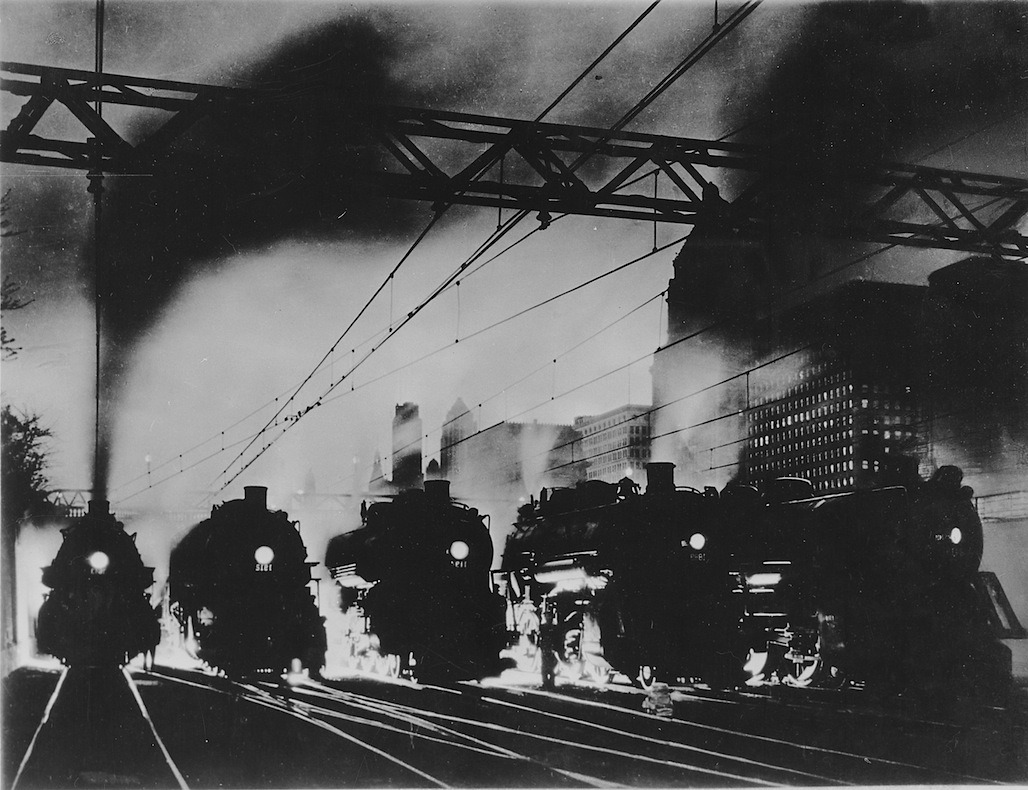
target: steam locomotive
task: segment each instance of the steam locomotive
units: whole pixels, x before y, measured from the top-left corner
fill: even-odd
[[[423,680],[478,679],[501,671],[500,652],[506,641],[504,600],[492,590],[490,570],[494,554],[488,528],[480,512],[450,498],[448,480],[428,480],[423,489],[405,490],[389,501],[362,505],[362,527],[334,537],[328,545],[325,562],[339,586],[340,606],[346,624],[344,638],[347,661],[360,668],[376,670],[392,676],[408,676]]]
[[[734,545],[732,573],[734,598],[750,660],[747,670],[757,680],[776,678],[792,685],[839,685],[852,680],[882,692],[929,691],[951,688],[987,696],[1002,695],[1011,679],[1011,652],[997,637],[990,597],[999,588],[997,579],[978,573],[983,550],[982,526],[958,467],[945,466],[930,481],[817,497],[807,481],[788,477],[771,482],[760,491],[747,486],[731,486],[721,493],[727,531]],[[1005,636],[1023,636],[1018,626]]]
[[[135,544],[135,536],[125,533],[123,524],[115,519],[104,500],[91,500],[87,514],[62,530],[63,542],[51,565],[43,569],[43,583],[51,589],[39,612],[37,628],[37,644],[39,651],[55,656],[68,666],[122,666],[139,654],[152,653],[160,638],[159,623],[146,591],[153,583],[153,567],[145,567]]]
[[[719,685],[730,682],[743,662],[733,649],[734,623],[730,616],[728,579],[730,548],[724,537],[717,491],[675,487],[671,463],[647,464],[648,484],[644,494],[628,478],[618,485],[590,480],[574,488],[543,489],[540,498],[520,508],[514,532],[508,537],[501,566],[522,659],[537,657],[546,683],[557,674],[605,683],[618,672],[648,687],[656,677],[698,677]]]
[[[648,686],[654,678],[699,680],[720,688],[771,681],[795,685],[840,685],[852,681],[887,692],[955,687],[1000,695],[1011,679],[1010,650],[999,641],[990,602],[998,590],[998,581],[978,572],[983,546],[982,527],[959,469],[944,466],[931,481],[818,497],[807,480],[783,477],[759,488],[741,485],[698,491],[674,486],[672,464],[648,464],[648,487],[643,494],[628,479],[619,485],[590,481],[575,488],[547,491],[522,509],[502,559],[509,605],[523,651],[536,653],[545,683],[559,674],[607,681],[617,672]]]
[[[311,591],[311,564],[296,522],[291,522],[285,512],[268,510],[266,487],[247,486],[242,500],[232,500],[213,507],[210,517],[192,528],[171,552],[168,585],[169,608],[180,627],[187,648],[208,665],[234,678],[296,670],[300,665],[317,677],[323,665],[326,648],[324,625]]]

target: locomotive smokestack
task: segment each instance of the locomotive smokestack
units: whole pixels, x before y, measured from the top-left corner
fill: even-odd
[[[94,517],[108,516],[110,514],[109,501],[105,499],[91,499],[88,503],[88,515]]]
[[[448,501],[450,498],[450,481],[443,479],[437,480],[426,480],[424,483],[424,488],[427,498],[438,501]]]
[[[647,493],[675,491],[674,476],[675,464],[670,462],[652,462],[645,465],[647,476]]]
[[[267,510],[267,487],[263,486],[244,486],[244,501],[254,509]]]

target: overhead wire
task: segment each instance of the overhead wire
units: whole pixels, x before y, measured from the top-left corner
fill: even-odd
[[[532,310],[552,302],[561,297],[577,291],[589,284],[593,283],[624,269],[632,264],[637,263],[661,251],[682,241],[684,239],[678,239],[665,245],[658,250],[647,253],[627,263],[618,266],[552,297],[546,299],[529,308],[518,312],[467,335],[461,339],[466,340],[502,325],[523,315]],[[653,352],[648,352],[590,381],[575,387],[559,396],[562,397],[623,370],[642,361],[656,353],[661,353],[671,348],[724,325],[725,321],[717,321],[710,324],[671,342]],[[897,245],[888,245],[857,257],[850,261],[823,274],[812,280],[786,292],[785,295],[790,295],[798,293],[818,284],[821,280],[833,275],[851,266],[855,265],[892,248]],[[454,345],[449,344],[436,349],[421,357],[360,385],[361,388],[414,365]],[[676,404],[698,394],[694,392],[652,408],[643,413],[624,420],[626,424],[643,416],[650,415],[662,409]],[[182,472],[187,471],[218,455],[222,451],[217,451],[195,463],[153,484],[150,488],[173,478]],[[542,370],[546,369],[552,363],[548,362],[534,370],[518,381],[508,385],[503,389],[508,389]],[[522,416],[548,403],[552,402],[553,398],[539,403],[513,416]],[[978,211],[998,201],[1000,198],[994,198],[973,208],[973,210]],[[705,391],[713,387],[719,386],[726,382],[718,382],[699,391]],[[675,433],[690,429],[698,426],[686,426],[671,433]],[[660,296],[666,294],[666,289],[648,300],[647,303]],[[568,443],[558,445],[550,450],[560,449]],[[143,491],[139,491],[125,498],[130,499]],[[562,354],[560,358],[567,355],[571,349]],[[589,336],[581,345],[582,345],[594,336]],[[236,446],[246,439],[231,445]],[[705,452],[717,448],[706,448]],[[609,326],[598,331],[606,331]],[[171,463],[178,459],[172,459],[167,463]],[[346,393],[336,396],[343,397]],[[448,445],[440,449],[447,449]],[[488,402],[488,398],[482,402]]]
[[[849,267],[868,259],[869,258],[886,251],[896,246],[897,245],[888,245],[860,256],[846,263],[827,272],[811,281],[791,290],[785,293],[788,295],[800,292],[818,283],[820,280],[837,273]],[[661,348],[657,349],[656,353],[660,353],[678,344],[689,340],[699,335],[716,328],[721,325],[722,322],[716,322],[706,327],[704,327]],[[380,380],[393,373],[417,363],[428,357],[440,352],[450,346],[444,346],[420,358],[400,367],[373,380],[374,381]],[[464,337],[466,338],[476,335],[512,320],[528,311],[522,311],[519,313],[508,317],[494,324],[476,331],[476,332]],[[973,208],[974,211],[978,211],[988,206],[997,202],[1000,198],[995,198],[993,199]],[[591,281],[595,281],[626,267],[625,266],[631,264],[623,264],[615,269],[601,275],[596,278],[592,278]],[[187,467],[187,469],[196,467],[200,463],[220,454],[220,451],[208,456],[197,463]],[[551,297],[535,306],[537,307],[550,302],[555,298],[559,298],[560,294],[556,297]],[[647,354],[629,363],[630,365],[635,364],[651,355]],[[584,284],[578,285],[561,295],[566,295],[584,286]],[[682,240],[679,239],[663,247],[672,246]],[[609,373],[608,375],[618,372],[624,368],[624,365],[616,370]],[[635,263],[644,258],[649,257],[649,253],[636,260]],[[551,363],[547,363],[539,369],[544,369]],[[666,405],[671,405],[678,401],[673,401]],[[178,459],[172,459],[167,463],[171,463]],[[656,407],[653,411],[659,410],[660,407]],[[523,238],[516,243],[525,240]],[[171,477],[177,476],[178,472],[176,475],[172,475]],[[707,448],[707,450],[714,449],[712,448]],[[640,180],[645,177],[643,175]],[[528,308],[532,310],[536,308]],[[507,385],[511,387],[515,385]],[[731,444],[738,443],[739,442],[734,442]],[[362,384],[361,387],[366,386]],[[341,395],[336,397],[342,397]],[[637,419],[638,417],[632,418]],[[544,404],[539,404],[540,406]]]
[[[296,390],[291,386],[273,399],[267,402],[223,430],[194,445],[182,453],[167,460],[149,470],[128,480],[116,487],[115,491],[123,488],[178,460],[183,456],[197,450],[212,441],[224,436],[226,432],[236,427],[251,417],[276,403],[283,397]],[[648,254],[608,272],[574,287],[568,291],[564,292],[506,318],[466,335],[462,339],[467,340],[491,329],[498,327],[507,322],[528,312],[551,302],[559,298],[618,271],[653,254],[682,241],[686,237],[681,237],[670,243],[664,245]],[[448,344],[371,380],[375,382],[408,368],[451,347]],[[540,229],[535,228],[510,245],[497,253],[466,274],[465,278],[499,257],[524,241]],[[262,429],[248,436],[244,440],[259,437],[270,426],[266,424]],[[657,171],[652,172],[625,183],[620,187],[623,189]],[[354,350],[373,342],[375,335],[371,339],[363,341]],[[281,415],[281,410],[269,421],[271,428],[275,423],[275,418]],[[218,452],[207,456],[202,460],[208,460],[222,452]],[[566,218],[567,214],[555,216],[554,221]],[[390,330],[384,329],[379,331],[376,336],[383,335]],[[237,446],[242,442],[233,442],[231,446]],[[191,464],[187,469],[193,468],[198,464]],[[356,389],[366,386],[366,382]],[[253,446],[251,441],[247,446]],[[350,372],[344,375],[350,376]]]
[[[613,41],[573,82],[557,99],[552,102],[537,116],[536,121],[540,120],[554,108],[586,76],[633,30],[649,15],[661,0],[655,0],[630,24],[628,28]],[[469,266],[495,244],[519,222],[527,215],[528,211],[522,211],[492,234],[489,240],[479,247],[470,259],[445,281],[443,288],[447,287]],[[402,260],[406,260],[431,228],[451,206],[453,202],[444,202],[441,206],[437,206],[436,211],[430,223]],[[438,289],[420,304],[406,317],[396,329],[398,330],[405,325],[430,302],[439,295],[442,290]],[[220,480],[228,471],[246,452],[253,445],[251,441],[229,464],[219,476]],[[297,387],[296,394],[300,391],[324,362],[325,358],[331,355],[333,349],[330,349],[307,378]],[[238,472],[218,490],[222,490],[238,477]],[[384,286],[384,283],[368,302],[367,308]],[[487,165],[483,163],[483,169],[475,176],[476,180],[487,169]],[[276,416],[282,412],[295,397],[294,394]],[[390,282],[396,270],[390,275],[386,282]],[[270,427],[270,423],[265,426],[265,430]]]
[[[623,264],[596,277],[579,284],[566,291],[549,298],[526,309],[467,335],[461,338],[466,340],[502,325],[520,316],[593,283],[644,259],[654,253],[649,253],[627,263]],[[790,297],[804,291],[830,276],[896,247],[896,244],[890,244],[861,255],[839,266],[827,271],[810,281],[783,293],[782,298]],[[717,321],[676,340],[652,353],[661,353],[672,347],[692,339],[700,335],[723,326],[724,321]],[[410,362],[371,380],[376,382],[418,363],[450,347],[449,343]],[[278,401],[278,397],[241,419],[225,430],[230,430],[269,405]],[[199,443],[183,453],[189,453],[216,439],[224,433],[223,431]],[[975,212],[999,202],[1000,198],[994,198],[972,208]],[[138,476],[117,487],[115,491],[145,477],[149,477],[149,473],[143,473]],[[181,454],[155,467],[150,471],[155,471],[180,459]],[[664,245],[654,252],[659,252],[685,239],[682,237]],[[204,461],[217,456],[221,451],[204,457]],[[648,353],[631,364],[635,364],[651,354]],[[259,431],[248,438],[258,437],[263,431]],[[199,464],[191,464],[186,470],[193,468]],[[526,236],[518,240],[515,245],[525,240]],[[743,440],[738,440],[728,444],[736,444]],[[235,442],[230,446],[238,446],[239,442]],[[563,218],[568,215],[560,215],[557,219]],[[642,180],[646,176],[640,176],[637,180]],[[292,387],[283,393],[291,392]],[[706,451],[719,448],[706,448]],[[543,368],[547,367],[550,363],[546,363]],[[383,334],[386,330],[382,330],[379,334]],[[371,341],[364,341],[364,345]],[[367,385],[363,383],[360,388]],[[505,250],[496,255],[502,254]]]
[[[860,260],[865,260],[870,257],[893,247],[897,245],[894,244],[893,245],[889,245],[881,249],[868,254],[855,261],[852,261],[848,263],[834,269],[829,272],[828,271],[828,275],[836,273],[858,262],[860,262]],[[523,237],[516,242],[511,247],[524,241],[527,236]],[[736,130],[732,132],[725,136],[731,136],[731,135],[736,133],[742,130]],[[540,228],[536,228],[527,235],[530,235],[538,231],[539,229]],[[495,256],[489,261],[494,260],[495,260],[495,257],[499,257],[499,254],[502,254],[502,252]],[[475,273],[473,272],[478,270],[476,269],[471,271],[471,273]],[[448,282],[453,283],[453,279]],[[805,287],[809,287],[809,283],[808,286],[803,286]],[[510,250],[510,247],[506,248]],[[802,290],[800,289],[794,289],[797,290]],[[448,285],[444,287],[449,287]],[[566,215],[562,215],[560,216],[564,216]],[[527,213],[529,212],[524,212]],[[487,263],[489,262],[488,260]],[[659,349],[662,350],[664,349]]]
[[[666,289],[646,299],[613,321],[593,332],[583,339],[553,357],[553,362],[549,361],[533,369],[516,380],[507,383],[497,391],[478,402],[477,407],[482,408],[485,404],[502,396],[510,390],[515,387],[547,369],[554,362],[564,358],[598,337],[602,334],[630,317],[657,299],[663,297],[666,293]],[[442,432],[454,422],[470,412],[470,410],[447,420],[441,425],[438,431]],[[403,451],[416,445],[417,440],[397,449]],[[425,438],[432,434],[425,434]],[[447,449],[448,445],[441,449]]]
[[[683,60],[666,75],[610,129],[611,135],[627,125],[661,95],[687,71],[698,63],[720,40],[726,36],[759,6],[762,0],[747,0],[731,14],[724,24],[713,31]],[[404,326],[460,276],[467,268],[526,217],[531,212],[522,208],[490,235],[489,239],[433,292],[403,319],[397,330]],[[570,167],[571,172],[577,170],[599,150],[601,141],[591,151],[583,152]],[[321,397],[297,414],[293,424],[320,404],[323,398],[338,385],[333,385]],[[223,490],[242,474],[255,461],[256,456],[223,484],[219,490]],[[374,347],[357,365],[361,364],[376,351]],[[257,453],[258,458],[272,445],[268,444]],[[648,14],[652,9],[651,5],[643,14]],[[232,463],[240,459],[241,453]],[[595,66],[591,65],[587,71]]]
[[[340,338],[323,357],[308,376],[303,380],[293,393],[283,404],[276,413],[265,425],[261,430],[257,432],[219,476],[219,478],[223,477],[231,467],[235,463],[240,459],[253,444],[259,436],[266,432],[268,428],[275,424],[277,419],[294,399],[299,392],[310,380],[317,371],[334,352],[338,344],[356,321],[366,310],[368,306],[384,288],[387,283],[391,283],[394,276],[399,267],[411,254],[434,224],[440,217],[442,212],[437,211],[432,220],[405,255],[397,266],[383,282],[365,306]],[[658,4],[660,0],[656,0],[621,34],[607,47],[601,55],[594,60],[564,92],[537,116],[536,120],[540,120],[562,100],[601,61],[652,11]],[[503,228],[499,229],[500,232],[483,244],[464,265],[458,269],[458,274],[486,251],[521,220],[528,212],[523,211],[518,215]],[[646,105],[650,102],[669,85],[671,80],[672,81],[685,72],[680,63],[671,74],[677,74],[669,81],[670,75],[666,76],[647,96]],[[437,296],[440,291],[438,288],[431,296],[401,323],[401,326],[405,324],[429,301]],[[443,289],[446,288],[456,280],[456,274],[444,283]],[[622,119],[621,124],[627,123],[627,119]],[[579,165],[583,160],[588,157],[584,157],[579,160]],[[231,480],[222,487],[223,490],[231,481]],[[237,474],[231,479],[233,480],[239,475]],[[756,3],[752,3],[749,5],[756,5]],[[449,207],[445,205],[444,210]],[[517,241],[514,246],[522,240]],[[499,256],[494,256],[493,260]]]
[[[149,468],[149,470],[127,480],[112,488],[112,494],[150,475],[211,443],[220,439],[224,442],[227,433],[268,408],[272,407],[295,390],[295,386],[290,386],[269,400],[254,409],[225,428],[212,434],[183,451]],[[226,451],[228,447],[234,447],[251,438],[259,435],[259,431],[247,435],[240,441],[231,441],[216,453],[206,456],[204,460],[208,460]],[[386,333],[387,329],[381,329],[377,333],[362,341],[353,348],[354,353],[358,349],[375,342],[377,337]],[[186,469],[194,467],[198,464],[192,464]]]
[[[290,396],[249,443],[235,457],[218,476],[219,479],[226,474],[233,464],[237,462],[249,449],[260,435],[264,433],[295,399],[304,386],[310,381],[332,355],[338,346],[357,322],[365,313],[377,297],[392,281],[396,273],[409,258],[442,216],[442,212],[436,212],[428,223],[384,280],[380,284],[329,349],[296,388]]]
[[[406,316],[393,333],[384,338],[378,346],[374,346],[338,380],[329,385],[323,393],[303,411],[297,413],[282,429],[280,433],[260,450],[257,455],[226,482],[219,490],[222,490],[233,482],[276,441],[311,411],[323,405],[326,399],[339,385],[368,359],[400,329],[416,317],[419,312],[440,294],[447,285],[455,280],[460,274],[459,270],[448,278],[448,280]],[[682,241],[680,238],[601,275],[592,278],[584,284],[573,287],[568,293],[576,291],[585,285],[590,284],[638,262]],[[548,303],[566,293],[548,299],[543,303]]]
[[[470,332],[459,338],[460,341],[467,341],[510,322],[559,299],[579,291],[588,286],[624,270],[631,266],[656,255],[683,241],[684,236],[660,246],[657,250],[652,250],[573,286],[493,323]],[[457,343],[453,342],[444,345],[376,377],[355,386],[355,389],[360,389],[422,362],[439,353],[453,347]],[[236,446],[259,437],[266,430],[262,429],[240,440],[227,445],[225,449]],[[253,415],[280,399],[276,398],[237,421],[227,430],[240,424]],[[185,452],[194,451],[200,447],[220,437],[223,432],[212,436]],[[355,365],[333,384],[336,386],[349,377],[357,365]],[[337,394],[335,398],[327,399],[323,396],[318,402],[324,404],[347,395],[349,392]],[[144,473],[121,485],[119,489],[148,475]],[[201,463],[216,456],[225,450],[219,450],[201,459]],[[666,293],[666,289],[646,300],[645,304],[650,302]],[[182,456],[178,455],[160,465],[165,466],[179,460]],[[155,486],[175,477],[175,474],[153,484]],[[200,462],[185,467],[183,471],[195,468]],[[124,498],[128,499],[142,492],[138,491]],[[378,336],[386,337],[385,330],[379,332]],[[292,386],[282,394],[292,391]],[[639,309],[635,307],[629,314]],[[623,320],[624,315],[616,321]]]
[[[645,106],[647,102],[652,100],[654,98],[667,87],[671,83],[666,81],[669,78],[665,78],[665,80],[653,89],[644,99],[644,101],[637,105],[637,110],[636,114]],[[687,68],[688,66],[692,64],[689,58],[673,70],[669,75],[670,76],[678,74],[673,78],[677,78],[680,74],[684,72],[683,66]],[[753,3],[751,4],[747,4],[747,7],[744,7],[745,13],[748,13],[753,10],[758,3]],[[482,246],[475,254],[480,254],[484,249],[488,249],[488,246]],[[724,136],[730,136],[742,130],[735,130]],[[520,218],[528,212],[522,212],[520,216],[514,221],[520,221]],[[448,284],[453,282],[452,278],[442,287],[444,288],[448,286]],[[842,267],[838,267],[835,271],[834,269],[832,273],[840,270],[846,266],[845,265]],[[524,240],[525,236],[522,239],[515,243],[515,244],[519,243]],[[634,116],[630,115],[625,117],[629,119]],[[320,398],[316,405],[320,405],[321,401]],[[438,289],[436,293],[439,293]],[[509,224],[508,228],[511,226]],[[412,315],[408,317],[413,317]],[[738,20],[741,21],[741,18]],[[513,246],[515,245],[510,245]],[[871,253],[874,254],[876,253]]]
[[[623,370],[627,367],[638,363],[649,357],[666,351],[706,333],[722,327],[728,323],[728,319],[722,319],[700,328],[681,337],[652,352],[641,355],[625,365],[620,365],[607,373],[561,395],[562,396]],[[779,299],[793,296],[819,284],[823,280],[870,258],[894,248],[897,244],[890,244],[859,256],[822,274],[815,278],[783,293]],[[649,416],[667,407],[675,405],[685,399],[693,397],[697,393],[691,393],[681,398],[677,398],[615,423],[610,427],[617,427],[634,421],[643,416]],[[974,211],[979,211],[1002,199],[993,198],[973,208]],[[547,404],[551,401],[541,401],[531,408],[516,416],[521,416]],[[723,382],[718,382],[712,386],[719,386],[738,377],[737,374]],[[569,443],[556,445],[548,452],[566,447]],[[671,432],[678,433],[696,426],[691,426]],[[778,313],[773,311],[763,317],[767,318]],[[660,435],[652,438],[662,438]],[[535,458],[543,453],[537,453]]]

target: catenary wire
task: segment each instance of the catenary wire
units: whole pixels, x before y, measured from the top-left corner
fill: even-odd
[[[340,337],[297,388],[295,392],[264,427],[262,434],[296,397],[300,391],[332,354],[338,344],[370,306],[378,295],[393,278],[399,269],[452,204],[448,202],[437,208],[431,220],[397,265],[370,298]],[[537,116],[536,121],[541,120],[568,95],[573,88],[590,72],[633,30],[644,20],[661,0],[656,0],[642,12],[643,13],[596,58],[560,95]],[[223,477],[228,471],[246,452],[253,444],[252,440],[226,467],[218,477]],[[516,224],[524,215],[522,214],[500,234],[500,237]],[[238,473],[222,486],[221,491],[236,478]],[[412,315],[401,323],[401,327],[408,322]],[[484,169],[474,178],[479,178]],[[415,312],[421,311],[419,307]]]
[[[597,282],[651,257],[684,240],[682,237],[607,271],[593,277],[566,290],[482,328],[473,331],[459,339],[465,341],[497,328],[536,309],[553,302],[558,299],[576,292],[587,286]],[[228,445],[224,449],[215,451],[168,476],[161,479],[119,500],[123,502],[166,482],[216,457],[227,450],[246,442],[252,443],[262,432],[258,431]],[[355,386],[354,389],[362,388],[419,363],[453,346],[455,342],[440,347],[396,368]],[[563,356],[589,340],[596,335],[617,323],[647,304],[665,294],[666,290],[651,297],[628,313],[592,335],[562,354]],[[319,403],[326,403],[345,396],[347,393],[341,393],[331,399],[319,399]],[[165,466],[179,460],[182,456],[177,456],[160,465]],[[219,433],[197,446],[201,446],[216,438],[221,437]],[[336,386],[352,374],[348,371],[336,384]],[[233,425],[239,425],[253,413],[246,418],[242,418]],[[141,479],[148,476],[144,473],[133,480]]]
[[[630,110],[611,129],[611,134],[624,127],[654,101],[687,71],[702,59],[716,43],[726,36],[760,4],[763,0],[749,0],[733,12],[724,24],[710,34],[681,62],[666,75]],[[466,268],[529,214],[528,210],[522,209],[493,233],[488,241],[484,244],[439,287],[408,314],[396,329],[401,329],[461,275]],[[236,479],[279,438],[287,431],[288,426],[218,489],[223,490]],[[321,404],[323,398],[338,385],[334,385],[319,398],[296,415],[295,424],[305,415]],[[602,142],[591,151],[585,152],[569,167],[572,173],[591,158]],[[357,365],[358,366],[375,352],[381,345],[372,349]],[[246,450],[229,464],[229,468],[244,454]],[[451,204],[444,204],[444,210]]]
[[[887,245],[878,249],[862,255],[840,266],[830,270],[817,278],[809,282],[790,290],[783,294],[783,298],[800,292],[816,284],[821,280],[833,275],[851,266],[855,265],[892,248],[897,245]],[[711,324],[672,342],[657,350],[657,353],[661,353],[674,346],[692,339],[697,336],[721,326],[723,322],[718,321]],[[126,499],[133,497],[152,487],[172,479],[182,472],[187,471],[220,454],[220,450],[201,459],[197,462],[157,482],[152,485],[125,498]],[[1000,198],[995,198],[977,206],[973,210],[978,211],[998,201]],[[649,353],[632,361],[629,365],[634,365],[651,355]],[[652,413],[664,407],[658,406],[645,413],[647,414]],[[637,419],[642,415],[636,415],[624,421],[627,422]],[[611,375],[625,368],[621,366],[617,369],[607,374]],[[536,405],[534,408],[538,408],[552,401],[546,401]],[[438,352],[450,346],[448,345],[440,349],[438,349],[427,356]],[[410,365],[404,365],[396,370],[407,368]],[[548,367],[552,363],[547,362],[542,368]],[[672,405],[677,401],[673,401],[665,405]],[[379,377],[376,380],[383,378],[390,373]],[[262,449],[266,449],[271,446],[269,444]],[[174,462],[175,459],[171,459],[168,463]],[[419,360],[415,360],[412,364],[416,364]],[[237,446],[240,442],[236,442],[233,446]],[[500,321],[497,326],[506,321]],[[478,330],[479,333],[486,330]],[[553,449],[559,449],[559,447],[551,448]],[[622,266],[617,268],[624,268],[623,264]],[[643,257],[648,257],[649,254]],[[671,242],[673,244],[678,242]],[[551,299],[546,301],[553,301]],[[341,395],[336,397],[343,397]],[[246,469],[250,464],[248,463]]]

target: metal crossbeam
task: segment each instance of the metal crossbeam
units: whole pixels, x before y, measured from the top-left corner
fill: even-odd
[[[797,167],[784,168],[760,146],[482,116],[471,114],[388,106],[350,107],[347,145],[374,148],[391,166],[386,169],[356,169],[343,175],[368,192],[430,202],[438,207],[454,204],[585,215],[688,225],[703,219],[760,238],[771,230],[767,205],[790,200],[782,183],[802,183],[809,176]],[[258,111],[265,102],[309,102],[308,91],[260,91],[106,74],[13,63],[2,63],[1,90],[28,99],[0,136],[0,161],[99,171],[111,174],[149,173],[171,144],[201,118],[242,104]],[[865,195],[865,208],[859,215],[837,218],[816,229],[775,227],[776,231],[819,234],[841,239],[1019,257],[1028,256],[1028,240],[1022,230],[1028,207],[1028,180],[899,164],[887,164],[870,171],[838,176],[831,189]],[[160,111],[171,116],[142,139],[130,141],[93,110],[96,101]],[[55,105],[62,105],[77,119],[85,133],[81,140],[62,140],[35,134],[38,124]],[[721,198],[719,188],[733,170],[742,189],[731,202]],[[662,189],[647,191],[639,176],[656,169]]]

